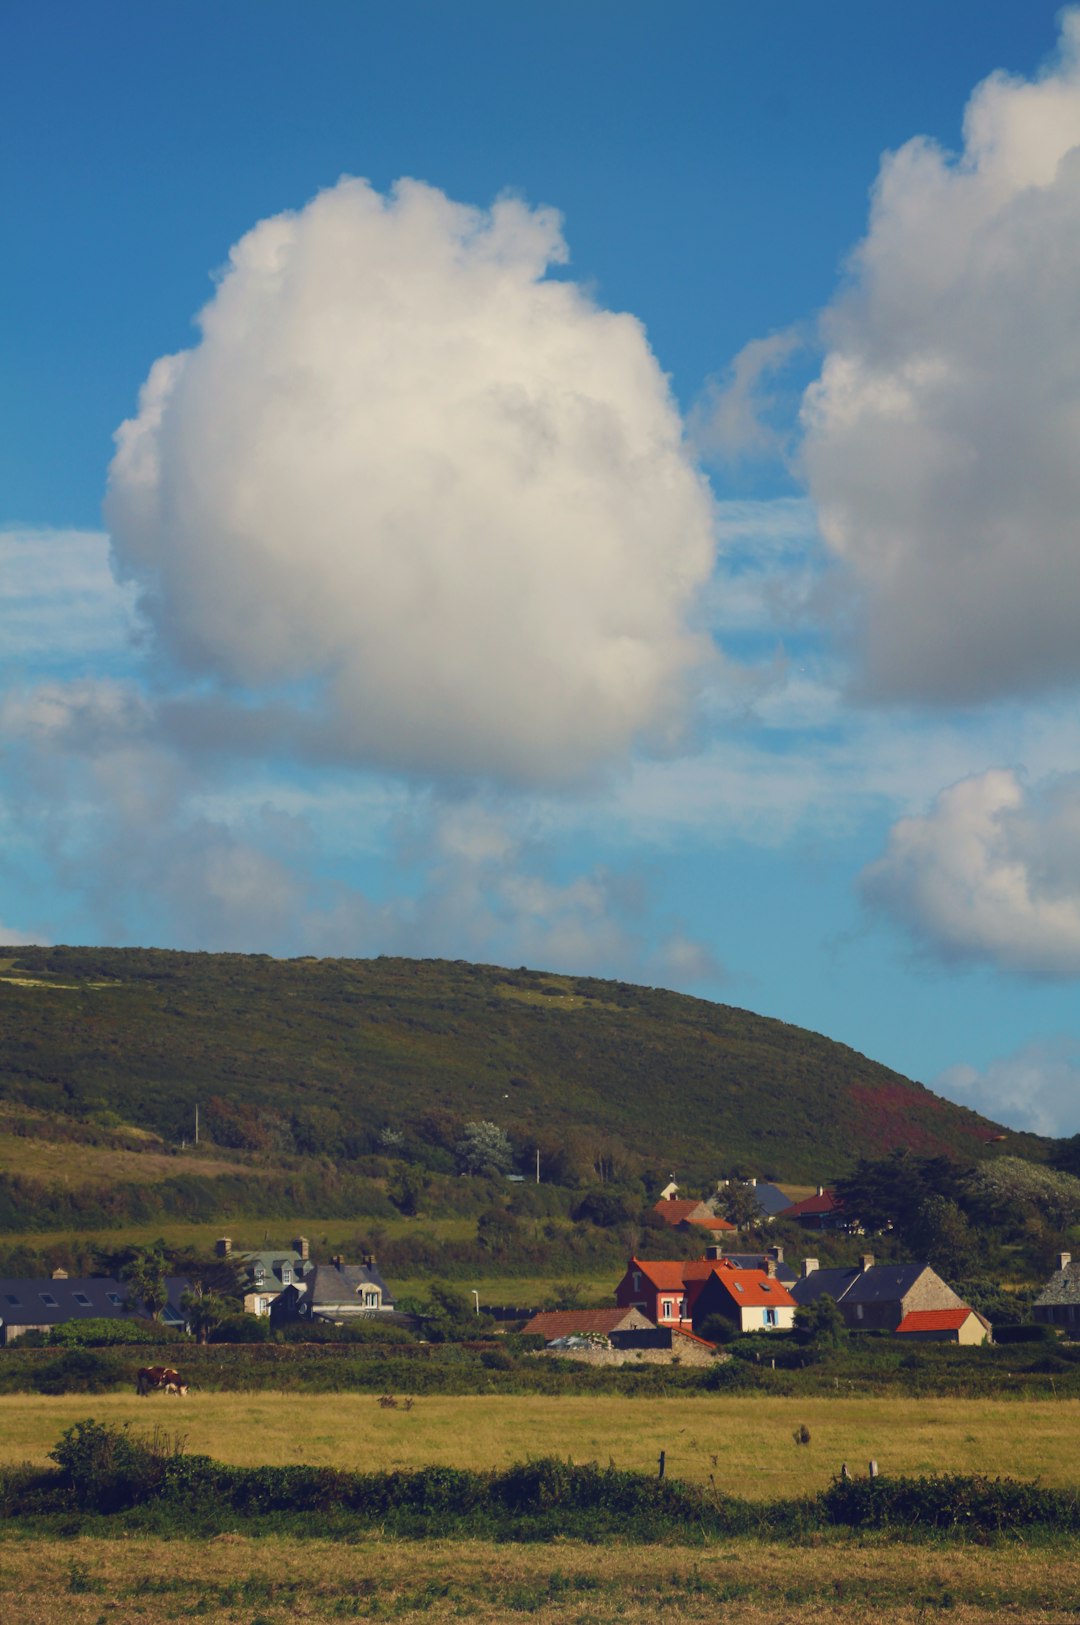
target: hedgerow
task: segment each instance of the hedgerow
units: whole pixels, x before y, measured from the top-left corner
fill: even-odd
[[[121,1527],[181,1533],[240,1527],[247,1521],[323,1535],[331,1527],[378,1525],[385,1533],[426,1538],[451,1535],[522,1539],[627,1537],[639,1542],[752,1535],[787,1540],[830,1528],[879,1531],[904,1538],[926,1534],[960,1539],[1080,1533],[1080,1493],[1012,1479],[960,1476],[838,1479],[817,1496],[762,1504],[725,1496],[707,1488],[619,1469],[546,1457],[487,1472],[442,1467],[365,1474],[311,1466],[237,1468],[184,1452],[181,1438],[156,1429],[150,1436],[88,1418],[67,1429],[51,1454],[57,1469],[46,1474],[20,1469],[0,1474],[0,1507],[8,1519],[59,1519],[70,1534],[85,1526],[74,1514],[120,1522]]]

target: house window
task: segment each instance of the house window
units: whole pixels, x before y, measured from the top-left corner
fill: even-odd
[[[737,1281],[733,1283],[736,1291],[742,1293],[744,1290],[742,1283]]]
[[[260,1287],[264,1284],[265,1278],[265,1269],[260,1263],[254,1266],[253,1275],[255,1287]]]
[[[5,1296],[8,1304],[15,1307],[22,1307],[21,1300],[15,1295],[8,1292]]]
[[[685,1317],[686,1313],[685,1298],[680,1298],[678,1306],[678,1314],[680,1319]]]
[[[863,1304],[856,1304],[855,1309],[856,1319],[863,1320]]]
[[[270,1300],[266,1297],[261,1297],[258,1301],[258,1306],[257,1313],[261,1316],[265,1316],[269,1314]]]
[[[669,1319],[672,1317],[672,1312],[673,1304],[671,1299],[664,1299],[662,1302],[662,1318]]]
[[[283,1263],[281,1271],[281,1278],[284,1286],[292,1285],[292,1273],[291,1266]]]
[[[772,1308],[766,1308],[763,1312],[764,1323],[766,1327],[776,1327],[778,1322],[777,1311]]]
[[[379,1307],[379,1294],[374,1291],[369,1291],[364,1293],[364,1301],[365,1307]]]
[[[73,1294],[74,1301],[82,1306],[91,1307],[91,1301],[87,1295],[76,1290]]]
[[[636,1292],[641,1290],[641,1273],[637,1271],[632,1272],[633,1280],[633,1290]]]
[[[58,1307],[58,1302],[52,1294],[47,1292],[40,1292],[39,1296],[44,1305],[49,1308]]]
[[[123,1299],[121,1295],[115,1292],[110,1291],[105,1294],[109,1300],[114,1306],[119,1307],[123,1305]]]

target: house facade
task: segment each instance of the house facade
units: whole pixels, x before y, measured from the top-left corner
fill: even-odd
[[[234,1252],[230,1237],[222,1237],[216,1242],[215,1251],[218,1258],[231,1264],[236,1271],[245,1312],[262,1317],[268,1316],[272,1305],[285,1289],[294,1286],[303,1292],[305,1280],[313,1269],[308,1240],[303,1237],[295,1238],[289,1248]]]
[[[677,1329],[697,1334],[707,1318],[720,1313],[742,1330],[783,1330],[793,1326],[795,1303],[784,1283],[778,1279],[776,1258],[754,1256],[754,1265],[743,1267],[733,1259],[717,1256],[689,1261],[651,1261],[632,1257],[615,1293],[617,1306],[637,1309],[659,1328]]]
[[[976,1346],[992,1341],[990,1322],[973,1309],[962,1307],[958,1309],[933,1309],[913,1310],[904,1316],[896,1330],[896,1335],[907,1337],[914,1341],[946,1342],[969,1346]]]

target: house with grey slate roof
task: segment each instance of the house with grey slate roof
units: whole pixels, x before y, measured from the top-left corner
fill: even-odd
[[[863,1254],[857,1267],[818,1269],[816,1258],[804,1259],[802,1276],[789,1288],[799,1307],[808,1305],[827,1294],[838,1304],[846,1324],[852,1330],[880,1329],[895,1332],[906,1315],[916,1311],[960,1309],[966,1307],[956,1293],[925,1263],[877,1264],[872,1254]]]
[[[1064,1251],[1058,1255],[1058,1267],[1034,1301],[1033,1310],[1034,1319],[1038,1322],[1068,1329],[1074,1338],[1080,1338],[1080,1261],[1074,1262],[1070,1253]]]
[[[116,1279],[103,1277],[71,1278],[62,1270],[56,1270],[50,1277],[0,1280],[0,1344],[7,1346],[29,1331],[49,1332],[55,1327],[70,1321],[98,1319],[122,1319],[144,1315],[150,1319],[140,1301],[131,1299],[127,1285]],[[181,1305],[181,1298],[190,1288],[190,1281],[182,1277],[168,1277],[166,1283],[168,1298],[159,1315],[160,1322],[173,1329],[189,1331],[189,1317]]]
[[[770,1181],[753,1178],[745,1181],[723,1179],[718,1186],[718,1194],[731,1184],[745,1184],[750,1190],[757,1203],[761,1217],[769,1222],[792,1206],[791,1198],[784,1193],[779,1187]]]
[[[395,1312],[395,1299],[377,1268],[374,1255],[365,1255],[360,1265],[347,1264],[339,1254],[327,1265],[315,1265],[303,1280],[283,1290],[271,1308],[271,1314],[278,1319],[302,1318],[339,1324],[363,1318],[375,1318]]]
[[[295,1238],[288,1248],[233,1252],[231,1238],[223,1237],[217,1241],[215,1250],[219,1258],[232,1264],[236,1269],[245,1312],[264,1317],[270,1314],[271,1306],[286,1288],[294,1286],[303,1291],[306,1278],[315,1268],[311,1260],[308,1240],[303,1237]]]

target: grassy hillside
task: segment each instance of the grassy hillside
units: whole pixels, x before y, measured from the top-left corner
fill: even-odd
[[[727,1006],[623,983],[442,961],[301,959],[117,949],[19,948],[0,964],[0,1100],[63,1122],[138,1127],[170,1145],[191,1134],[196,1101],[203,1107],[204,1140],[268,1155],[353,1159],[372,1152],[386,1127],[439,1139],[455,1121],[489,1118],[503,1125],[523,1152],[539,1144],[551,1158],[575,1155],[603,1172],[635,1158],[693,1181],[735,1166],[797,1182],[840,1175],[859,1157],[897,1148],[980,1156],[996,1126],[840,1044],[807,1031]],[[18,1144],[4,1139],[7,1167],[39,1175],[43,1153],[21,1170]],[[1029,1137],[1012,1136],[1013,1151]]]

